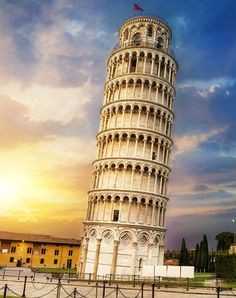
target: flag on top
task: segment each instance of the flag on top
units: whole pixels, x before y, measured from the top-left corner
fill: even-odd
[[[133,7],[134,11],[139,11],[143,12],[143,10],[139,5],[135,4],[134,5]]]

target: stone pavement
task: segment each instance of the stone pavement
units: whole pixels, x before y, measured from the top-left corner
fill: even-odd
[[[4,287],[6,283],[8,287],[7,294],[8,296],[22,297],[24,285],[24,276],[28,275],[27,280],[25,294],[27,298],[39,298],[43,297],[48,298],[70,298],[68,297],[77,298],[103,298],[103,283],[100,282],[97,288],[95,283],[88,284],[88,282],[76,281],[72,281],[69,283],[63,279],[58,291],[58,281],[49,279],[47,274],[37,274],[34,282],[32,278],[31,279],[32,273],[24,270],[21,275],[18,281],[18,271],[12,272],[4,277],[0,274],[0,295],[3,295]],[[159,289],[155,288],[155,298],[216,298],[217,294],[215,289],[207,289],[203,288],[195,289],[191,289],[187,291],[183,288],[163,288]],[[117,295],[116,285],[110,285],[106,284],[105,293],[105,297],[112,298],[141,298],[141,289],[140,285],[133,286],[129,285],[119,284],[119,290]],[[152,298],[151,286],[145,284],[143,298]],[[220,293],[220,297],[236,297],[236,292],[225,291]]]

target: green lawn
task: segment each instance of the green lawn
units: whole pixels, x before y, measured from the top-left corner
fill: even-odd
[[[63,273],[61,274],[68,273],[66,274],[71,273],[75,274],[76,273],[76,269],[65,269],[49,268],[32,268],[33,273],[34,272],[43,273]]]

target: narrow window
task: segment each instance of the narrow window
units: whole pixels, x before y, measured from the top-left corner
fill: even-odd
[[[113,221],[118,221],[119,219],[119,210],[114,210],[113,217]]]
[[[33,248],[29,247],[27,249],[27,254],[31,254],[32,253],[32,249]]]
[[[55,265],[58,264],[58,259],[54,259],[54,263]]]
[[[40,264],[44,264],[44,259],[42,257],[40,260]]]
[[[68,252],[68,256],[72,256],[73,252],[73,250],[69,250]]]
[[[41,249],[41,254],[46,254],[46,249],[44,248]]]
[[[58,249],[54,251],[54,255],[57,255],[55,256],[59,255],[59,250]]]
[[[142,268],[142,258],[140,258],[139,261],[139,272]]]
[[[26,262],[27,264],[30,263],[30,258],[26,258]]]
[[[129,32],[128,28],[127,28],[124,33],[124,40],[125,42],[128,38]]]
[[[11,253],[15,253],[16,251],[16,246],[12,246],[11,249]]]
[[[134,39],[134,44],[137,45],[141,45],[142,39],[140,34],[139,34],[135,36]]]
[[[158,37],[157,42],[157,46],[158,48],[162,48],[163,44],[163,39],[160,37]]]
[[[14,257],[10,257],[9,261],[10,263],[14,262]]]
[[[147,31],[147,36],[152,37],[153,32],[153,28],[152,25],[149,25]]]
[[[136,70],[136,66],[137,62],[136,58],[132,58],[131,61],[130,72],[135,72]]]
[[[154,152],[152,152],[152,160],[155,160],[156,158],[156,153]]]

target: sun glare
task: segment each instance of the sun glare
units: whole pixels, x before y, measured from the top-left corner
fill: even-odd
[[[15,177],[0,177],[0,202],[6,204],[6,205],[10,204],[14,202],[18,199],[21,194],[22,188],[22,179]]]

